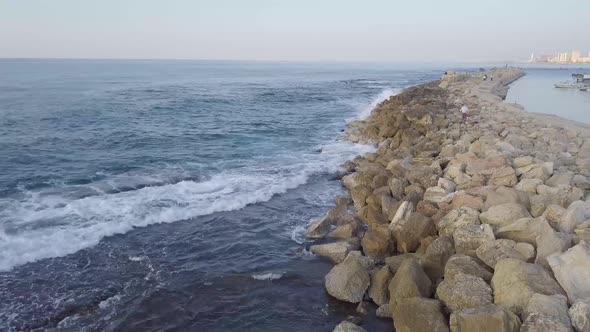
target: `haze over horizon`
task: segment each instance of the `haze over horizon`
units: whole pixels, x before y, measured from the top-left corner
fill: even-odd
[[[72,0],[44,1],[0,1],[0,58],[75,58],[251,60],[306,61],[358,61],[473,62],[526,60],[532,52],[552,52],[561,50],[590,49],[588,42],[579,31],[590,31],[590,22],[584,17],[590,10],[590,2],[563,0],[559,6],[526,0],[515,3],[505,0],[476,3],[467,0],[409,2],[397,3],[381,0],[363,2],[326,0],[321,2],[306,0],[288,3],[270,0],[255,0],[247,2],[232,0],[174,0],[166,3],[150,0],[84,2]]]

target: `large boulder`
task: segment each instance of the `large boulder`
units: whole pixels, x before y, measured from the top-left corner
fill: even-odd
[[[512,167],[508,166],[504,166],[494,170],[488,183],[492,185],[511,187],[515,186],[518,181],[515,171]]]
[[[590,243],[583,241],[563,253],[555,254],[547,257],[547,260],[557,280],[566,293],[571,304],[583,299],[590,298]]]
[[[521,321],[516,315],[502,306],[489,305],[484,307],[474,308],[470,308],[456,311],[451,314],[450,321],[451,331],[456,332],[489,331],[490,332],[519,332],[521,325]]]
[[[359,222],[354,221],[341,225],[337,226],[334,230],[329,233],[328,236],[329,237],[336,239],[348,239],[356,236],[359,230],[360,226]]]
[[[523,218],[527,218],[532,217],[528,211],[525,206],[515,203],[506,203],[491,207],[485,212],[479,215],[481,223],[489,224],[495,230],[512,223],[519,219]]]
[[[455,246],[456,253],[476,257],[476,249],[484,243],[488,241],[494,241],[495,237],[491,227],[486,224],[484,225],[468,225],[457,228],[453,233],[453,239]]]
[[[570,318],[574,329],[578,332],[590,332],[590,298],[586,299],[580,300],[572,304],[568,312]]]
[[[436,300],[418,297],[402,299],[396,307],[392,309],[392,316],[395,329],[398,332],[431,331],[449,331],[447,321],[443,314],[441,302]]]
[[[518,190],[532,194],[537,194],[537,188],[538,186],[543,184],[543,181],[540,179],[523,179],[514,187],[517,191]]]
[[[539,219],[531,218],[521,218],[510,224],[502,227],[496,230],[495,234],[497,238],[505,239],[509,239],[518,242],[522,242],[531,244],[536,246],[536,239],[543,221]]]
[[[388,287],[393,275],[390,271],[389,266],[383,266],[382,268],[374,272],[371,277],[371,284],[368,291],[369,296],[376,304],[380,306],[389,303],[389,292]]]
[[[572,233],[574,229],[585,221],[590,217],[590,206],[587,202],[581,201],[577,201],[570,204],[566,211],[566,213],[558,226],[561,231],[565,232]]]
[[[445,279],[450,279],[459,274],[466,274],[471,275],[482,278],[485,281],[489,283],[492,277],[492,273],[482,266],[473,258],[469,256],[461,254],[456,254],[449,258],[445,267],[444,276]]]
[[[450,192],[443,188],[438,186],[434,186],[436,187],[431,187],[427,188],[424,194],[423,199],[430,202],[438,204],[445,203],[449,203],[453,200],[454,194],[453,192]]]
[[[356,255],[349,253],[342,263],[335,265],[325,277],[325,286],[328,293],[332,296],[340,300],[355,303],[361,302],[370,283],[370,277],[365,263]]]
[[[403,254],[397,255],[386,258],[385,261],[386,264],[389,268],[393,275],[394,274],[395,274],[403,262],[408,259],[419,261],[419,255],[418,255],[414,253],[405,253]]]
[[[525,326],[528,331],[572,331],[572,328],[568,312],[567,298],[562,295],[546,295],[535,293],[530,299],[522,315],[524,319],[523,328],[524,330]],[[549,329],[542,328],[546,326],[555,326],[555,328]]]
[[[552,186],[555,187],[559,185],[571,185],[573,180],[574,174],[573,172],[569,171],[565,171],[563,172],[558,172],[554,173],[552,177],[547,180],[546,183],[548,186]]]
[[[478,211],[481,211],[484,205],[483,199],[480,197],[468,194],[464,192],[457,192],[454,196],[451,206],[455,209],[457,208],[466,207],[474,209]]]
[[[366,332],[366,330],[359,326],[347,321],[343,321],[334,328],[333,332]]]
[[[389,230],[387,225],[370,225],[367,231],[361,241],[362,248],[365,255],[373,258],[377,260],[383,260],[384,258],[389,256],[393,246]]]
[[[455,252],[454,245],[451,239],[445,236],[442,236],[437,238],[429,245],[420,259],[420,262],[424,270],[431,280],[436,281],[444,276],[444,270],[448,260]]]
[[[545,209],[542,215],[545,219],[553,228],[557,229],[559,225],[565,216],[567,212],[566,209],[559,205],[555,204],[549,204]]]
[[[494,190],[486,190],[485,195],[486,199],[484,204],[483,211],[486,211],[492,207],[495,206],[507,203],[514,203],[522,205],[529,209],[530,205],[529,194],[525,192],[501,186]]]
[[[517,259],[506,258],[496,263],[494,274],[491,281],[491,285],[494,291],[494,303],[498,305],[502,305],[508,308],[512,311],[518,314],[522,313],[533,293],[539,293],[547,295],[564,294],[563,290],[544,268],[538,265],[527,263]]]
[[[313,245],[310,247],[310,251],[314,254],[320,256],[326,257],[336,264],[341,263],[346,257],[350,251],[359,249],[359,242],[358,238],[354,238],[349,240],[325,244]]]
[[[403,253],[414,252],[419,248],[421,239],[437,234],[436,233],[436,229],[431,219],[417,212],[415,212],[410,214],[408,218],[403,218],[395,223],[396,219],[394,219],[390,225],[391,234],[395,240],[398,252]]]
[[[452,278],[445,278],[438,286],[436,290],[437,298],[441,300],[449,310],[451,312],[467,308],[474,308],[490,304],[492,304],[492,290],[488,284],[481,278],[476,276],[458,273]]]
[[[439,178],[442,176],[442,171],[439,165],[422,165],[418,164],[413,166],[407,173],[406,176],[411,184],[419,184],[423,188],[427,188],[436,186]]]
[[[399,302],[404,299],[414,297],[429,297],[432,293],[432,283],[421,267],[417,260],[411,259],[405,259],[402,263],[389,284],[389,295],[391,308],[395,313],[395,309]]]
[[[388,180],[388,185],[390,189],[392,197],[399,201],[400,200],[402,199],[404,193],[404,189],[408,184],[406,180],[402,178],[403,179],[401,179],[393,177]]]
[[[460,207],[452,210],[443,217],[436,225],[441,236],[452,236],[456,228],[467,225],[480,225],[479,212],[473,208],[465,207]]]
[[[476,250],[477,257],[488,266],[493,269],[495,269],[496,263],[501,260],[507,258],[512,258],[521,260],[526,262],[530,258],[534,257],[534,248],[532,257],[528,257],[526,256],[516,248],[517,243],[511,240],[505,239],[496,239],[498,240],[491,241],[484,243],[479,247]]]

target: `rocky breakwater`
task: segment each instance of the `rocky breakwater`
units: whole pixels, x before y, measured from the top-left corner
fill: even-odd
[[[561,120],[548,122],[543,117],[525,112],[520,106],[502,103],[509,83],[523,75],[520,70],[507,68],[493,71],[494,82],[482,81],[480,74],[447,73],[441,80],[410,88],[379,105],[366,120],[351,124],[346,134],[349,140],[377,145],[376,152],[357,157],[345,165],[348,172],[341,180],[350,194],[336,199],[336,206],[324,217],[310,224],[306,235],[311,239],[322,239],[322,244],[311,245],[311,252],[330,259],[335,265],[325,278],[326,292],[339,300],[359,304],[358,315],[337,326],[335,331],[364,331],[359,325],[371,301],[377,305],[376,315],[384,319],[392,319],[396,331],[590,331],[590,135],[586,129]],[[470,108],[472,117],[463,125],[458,109],[465,104]]]

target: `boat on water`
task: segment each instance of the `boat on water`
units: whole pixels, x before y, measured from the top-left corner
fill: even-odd
[[[570,89],[578,89],[582,91],[588,91],[588,88],[590,88],[590,74],[572,74],[573,81],[565,81],[554,84],[555,88]]]
[[[579,84],[574,82],[568,81],[563,81],[565,82],[561,82],[554,84],[555,88],[574,88],[572,89],[580,88]]]

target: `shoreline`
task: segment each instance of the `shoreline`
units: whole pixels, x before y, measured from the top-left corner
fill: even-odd
[[[325,216],[309,224],[306,235],[310,239],[322,239],[321,244],[311,245],[310,252],[328,259],[335,265],[325,278],[326,291],[333,297],[345,302],[358,303],[357,315],[338,325],[334,331],[353,330],[362,332],[362,322],[372,304],[378,305],[375,316],[392,320],[396,330],[456,330],[489,326],[493,317],[498,317],[507,330],[559,328],[571,329],[581,324],[571,312],[587,305],[577,293],[590,294],[590,280],[576,277],[581,266],[590,266],[590,221],[590,165],[590,126],[556,116],[526,112],[521,105],[504,102],[510,84],[524,75],[522,69],[502,68],[484,72],[495,81],[482,80],[483,73],[447,73],[439,80],[411,87],[379,104],[366,119],[349,123],[344,136],[350,141],[377,145],[376,152],[358,156],[345,164],[346,175],[341,179],[348,195],[336,198],[336,205]],[[545,301],[572,316],[554,317],[538,308]],[[462,125],[459,109],[463,105],[469,106],[471,118]],[[534,293],[541,293],[548,298],[540,298]]]

